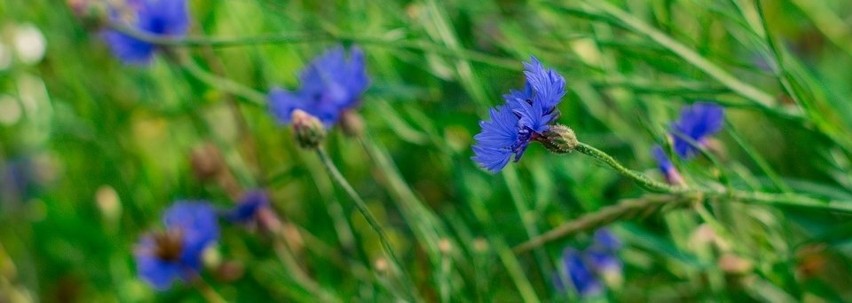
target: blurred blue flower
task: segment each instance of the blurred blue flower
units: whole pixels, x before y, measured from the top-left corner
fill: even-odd
[[[129,26],[134,29],[148,34],[160,36],[181,37],[187,33],[189,22],[189,18],[186,0],[128,0],[123,7],[111,7],[110,12],[110,22]],[[116,57],[128,64],[143,64],[149,62],[157,49],[156,45],[132,37],[116,30],[111,29],[103,32],[102,36]]]
[[[473,147],[474,155],[472,159],[485,169],[493,173],[499,171],[506,166],[510,159],[514,156],[514,161],[518,161],[531,141],[539,139],[549,130],[551,125],[558,117],[559,113],[556,107],[565,93],[565,79],[553,70],[544,68],[535,57],[531,57],[530,62],[524,63],[526,82],[523,90],[512,90],[503,97],[507,103],[490,110],[490,120],[480,122],[482,131],[474,137],[476,142]]]
[[[685,108],[681,111],[679,119],[674,123],[671,130],[674,142],[674,149],[677,154],[684,159],[688,159],[694,156],[698,151],[695,147],[681,137],[684,136],[700,144],[705,144],[707,138],[720,130],[724,121],[724,111],[722,107],[716,104],[707,102],[699,102]]]
[[[619,239],[607,229],[601,229],[595,232],[592,244],[582,251],[569,247],[564,250],[561,260],[561,268],[570,280],[571,284],[567,285],[563,282],[562,275],[558,273],[553,281],[558,292],[566,292],[569,286],[582,297],[588,297],[600,295],[604,292],[605,286],[604,280],[617,283],[621,277],[623,266],[617,254],[622,245]]]
[[[250,222],[252,220],[256,217],[258,212],[262,209],[269,206],[269,202],[268,197],[264,191],[258,190],[246,193],[234,208],[227,212],[224,217],[231,222],[242,223]]]
[[[7,161],[0,171],[0,201],[7,202],[21,202],[25,201],[32,196],[37,181],[34,175],[35,169],[30,159],[26,158],[20,158]]]
[[[668,183],[674,185],[683,185],[683,179],[660,145],[655,145],[652,149],[652,153],[654,157],[658,164],[658,167],[660,171],[664,176],[667,182]]]
[[[571,285],[565,285],[560,278],[555,280],[557,290],[564,292],[568,290],[566,286],[572,287],[580,296],[585,297],[594,296],[603,293],[604,288],[602,283],[597,277],[590,266],[585,262],[583,254],[575,249],[569,247],[564,250],[561,262],[566,274],[570,280]]]
[[[189,280],[199,272],[202,264],[201,259],[204,249],[216,241],[219,236],[219,231],[216,214],[214,208],[205,202],[191,201],[179,201],[165,211],[164,218],[165,231],[146,235],[141,239],[136,252],[137,267],[140,277],[159,290],[166,290],[175,279]]]
[[[328,128],[333,126],[344,112],[357,106],[361,96],[368,86],[369,82],[365,67],[364,55],[361,49],[357,47],[351,48],[348,61],[343,47],[338,46],[322,54],[313,60],[309,64],[300,74],[301,87],[293,92],[278,88],[273,88],[268,95],[270,109],[273,115],[282,123],[290,123],[293,110],[300,109],[317,118]]]

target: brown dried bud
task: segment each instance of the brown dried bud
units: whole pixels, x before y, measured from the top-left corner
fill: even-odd
[[[213,179],[222,173],[224,169],[224,162],[219,150],[213,145],[208,143],[204,145],[196,148],[191,153],[190,160],[193,172],[198,179],[202,181],[208,181]]]
[[[362,117],[358,113],[351,110],[347,110],[342,113],[340,120],[340,125],[342,130],[347,136],[354,137],[359,137],[363,134],[364,130],[364,122]]]

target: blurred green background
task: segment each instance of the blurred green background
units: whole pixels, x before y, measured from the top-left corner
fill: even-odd
[[[289,128],[277,124],[265,108],[234,94],[232,81],[263,93],[273,86],[296,87],[298,71],[316,54],[339,43],[363,47],[372,82],[360,109],[367,133],[360,141],[333,130],[325,143],[334,161],[385,227],[411,281],[424,301],[524,302],[577,300],[576,295],[555,290],[552,281],[563,247],[588,243],[588,232],[563,238],[527,253],[514,255],[510,248],[582,215],[645,194],[639,187],[585,156],[550,154],[540,146],[531,146],[523,160],[492,176],[470,161],[472,139],[489,107],[502,103],[501,95],[524,84],[521,62],[533,55],[566,77],[569,92],[560,105],[560,122],[573,128],[581,140],[613,155],[627,166],[662,180],[650,155],[650,146],[663,142],[667,128],[682,106],[698,100],[712,100],[726,106],[726,124],[712,158],[682,164],[682,172],[692,184],[718,183],[744,190],[797,194],[852,204],[852,2],[841,0],[709,1],[705,0],[581,1],[281,1],[265,0],[189,1],[194,42],[172,48],[198,65],[187,68],[160,56],[149,66],[127,66],[115,59],[100,39],[96,22],[72,9],[87,0],[0,0],[0,248],[0,302],[90,302],[203,301],[197,289],[184,284],[159,293],[137,278],[132,249],[142,233],[160,226],[160,212],[177,199],[205,199],[225,209],[233,200],[221,183],[200,178],[192,162],[206,160],[215,149],[241,189],[264,188],[290,231],[285,241],[223,222],[222,240],[206,257],[205,280],[228,302],[299,301],[387,302],[405,292],[388,274],[378,238],[325,172],[315,154],[296,148]],[[610,283],[604,300],[635,302],[693,301],[836,302],[852,300],[852,275],[850,214],[830,209],[742,203],[717,199],[689,208],[649,213],[608,225],[626,243],[620,254],[625,266],[623,281]],[[280,37],[260,41],[251,37]]]

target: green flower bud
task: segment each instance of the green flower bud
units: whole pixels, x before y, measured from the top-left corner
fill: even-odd
[[[307,149],[316,149],[326,136],[326,130],[324,125],[315,117],[301,110],[297,109],[293,111],[291,118],[293,129],[296,140],[300,147]]]
[[[568,153],[572,151],[577,147],[579,143],[573,130],[561,124],[550,126],[550,129],[537,138],[536,140],[542,143],[549,151],[556,153]]]

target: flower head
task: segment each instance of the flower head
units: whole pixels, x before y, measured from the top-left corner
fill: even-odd
[[[570,280],[570,285],[581,297],[587,297],[601,294],[604,289],[603,285],[597,277],[590,266],[585,262],[583,254],[575,249],[569,247],[564,250],[561,261],[566,274]],[[563,291],[567,290],[566,285],[558,278],[556,282],[557,289]]]
[[[317,118],[328,128],[337,123],[343,112],[351,109],[358,105],[361,95],[366,89],[369,83],[369,79],[366,73],[363,51],[357,47],[352,47],[348,61],[343,47],[336,47],[324,53],[310,62],[310,64],[300,74],[301,88],[293,92],[277,88],[272,89],[268,96],[272,113],[281,123],[290,123],[293,110],[300,109]]]
[[[269,206],[269,199],[265,192],[259,190],[246,193],[234,208],[228,212],[225,216],[229,221],[240,223],[245,223],[253,220],[261,209]]]
[[[136,258],[138,271],[141,277],[158,290],[167,289],[175,279],[189,280],[201,270],[201,255],[206,248],[218,239],[219,233],[215,211],[210,205],[203,202],[196,202],[180,201],[165,211],[164,218],[165,231],[146,235],[140,241],[137,248]]]
[[[120,8],[113,7],[110,11],[110,21],[119,24],[125,24],[136,30],[150,35],[179,37],[186,34],[189,23],[189,18],[186,0],[127,0],[126,5]],[[156,45],[135,38],[116,30],[103,31],[102,36],[114,54],[125,63],[134,64],[143,64],[150,61],[156,50]]]
[[[497,172],[507,165],[510,159],[514,156],[514,161],[518,161],[531,141],[539,141],[545,139],[553,124],[560,114],[556,107],[565,93],[565,79],[553,70],[544,68],[536,58],[532,57],[528,63],[524,63],[525,69],[526,82],[523,90],[512,90],[503,97],[507,103],[490,110],[490,120],[480,122],[482,131],[473,138],[477,141],[473,147],[474,155],[473,160],[490,172]]]
[[[653,147],[652,152],[653,155],[658,164],[658,168],[665,178],[667,183],[674,185],[680,185],[684,184],[684,180],[666,154],[663,150],[661,146],[657,145]]]
[[[679,119],[672,126],[671,132],[673,137],[675,152],[681,157],[688,159],[694,156],[698,151],[695,146],[691,145],[687,140],[684,140],[684,136],[702,145],[705,144],[707,138],[718,132],[722,127],[724,120],[724,111],[722,107],[713,103],[703,102],[699,102],[685,108],[681,111]]]
[[[620,283],[621,275],[623,266],[617,254],[622,245],[617,237],[606,229],[600,229],[595,233],[593,241],[586,249],[581,251],[571,247],[565,249],[560,260],[562,268],[572,284],[567,285],[561,280],[562,275],[557,275],[554,281],[557,290],[564,292],[568,290],[566,286],[572,287],[581,297],[588,297],[602,294],[605,289],[604,285],[610,285],[610,283]]]

